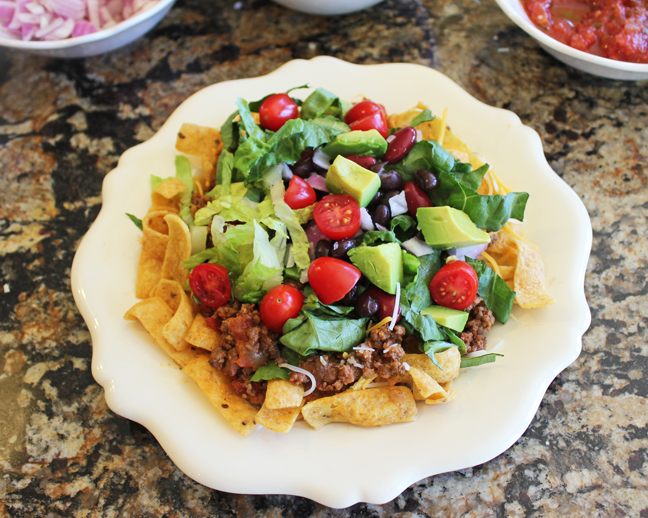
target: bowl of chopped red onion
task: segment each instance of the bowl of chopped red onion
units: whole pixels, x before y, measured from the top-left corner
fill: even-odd
[[[32,53],[61,58],[77,58],[106,53],[128,44],[152,29],[170,10],[176,0],[0,0],[0,46],[27,51]]]

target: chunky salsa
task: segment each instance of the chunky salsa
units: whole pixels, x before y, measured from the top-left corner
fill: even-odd
[[[532,22],[551,37],[574,48],[604,57],[621,61],[639,63],[648,63],[648,0],[522,0],[525,9]]]

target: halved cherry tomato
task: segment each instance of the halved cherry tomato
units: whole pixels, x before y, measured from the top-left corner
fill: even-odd
[[[331,304],[340,300],[353,288],[360,278],[361,274],[360,270],[351,264],[341,260],[329,257],[321,257],[312,262],[308,271],[308,280],[315,293],[322,303],[327,304]]]
[[[373,129],[377,130],[384,138],[388,138],[388,128],[385,108],[381,105],[367,100],[356,104],[345,114],[345,123],[353,130],[367,131]]]
[[[432,207],[433,205],[426,193],[415,183],[410,181],[405,183],[404,190],[409,214],[415,218],[419,207]]]
[[[229,301],[232,295],[232,289],[227,269],[220,265],[211,263],[205,263],[195,267],[189,275],[189,284],[192,292],[203,305],[214,308],[219,307]]]
[[[271,95],[264,100],[259,109],[260,123],[262,127],[271,131],[278,131],[289,119],[295,119],[299,117],[299,109],[297,104],[292,100],[288,94],[275,94]]]
[[[327,195],[319,201],[314,210],[314,218],[318,227],[326,237],[336,240],[352,237],[360,229],[361,215],[359,206],[355,199],[349,195]]]
[[[354,162],[364,168],[369,169],[373,165],[377,163],[377,160],[373,157],[369,156],[347,155],[345,158]]]
[[[295,287],[290,285],[282,284],[272,288],[265,294],[260,303],[259,310],[262,321],[270,330],[281,333],[284,325],[289,319],[297,317],[303,305],[304,295]]]
[[[317,197],[313,188],[304,180],[298,176],[294,175],[291,180],[284,196],[284,200],[291,209],[298,209],[308,207],[317,201]]]
[[[377,300],[379,306],[375,317],[380,321],[387,317],[392,317],[396,300],[396,296],[388,293],[381,289],[375,286],[370,286],[364,293]],[[401,317],[400,303],[399,305],[396,320],[397,323]]]
[[[472,304],[477,294],[478,284],[478,277],[474,269],[466,261],[456,260],[442,266],[433,278],[430,284],[430,290],[432,297],[438,305],[458,310],[464,310]]]

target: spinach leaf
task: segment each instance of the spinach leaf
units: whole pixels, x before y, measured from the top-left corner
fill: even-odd
[[[459,182],[453,173],[441,172],[438,177],[438,187],[428,193],[433,204],[438,205],[446,205],[461,210],[467,214],[478,228],[493,231],[500,230],[509,219],[513,218],[523,221],[525,206],[530,194],[523,192],[510,192],[506,196],[498,195],[480,195],[474,190]]]
[[[291,372],[287,369],[279,367],[272,359],[268,364],[257,369],[251,379],[252,382],[256,382],[264,380],[270,380],[280,378],[278,379],[289,380]]]
[[[430,282],[440,267],[440,250],[435,252],[418,258],[420,262],[416,276],[401,292],[400,305],[403,318],[407,322],[419,333],[423,342],[444,340],[445,336],[438,327],[434,319],[429,315],[421,315],[420,311],[432,304],[429,288]]]
[[[456,161],[454,157],[447,151],[443,148],[439,142],[432,140],[425,140],[416,143],[411,150],[402,161],[388,167],[399,172],[405,182],[413,180],[414,173],[421,169],[437,172],[445,171],[447,172],[452,171]]]
[[[289,348],[285,346],[281,348],[281,355],[290,365],[299,366],[299,362],[305,360],[307,357],[303,356]]]
[[[436,353],[444,352],[451,347],[455,345],[447,341],[441,340],[435,340],[433,341],[428,341],[423,343],[420,348],[433,362],[437,367],[441,368],[435,356]]]
[[[415,219],[408,215],[403,214],[395,217],[391,220],[390,229],[401,242],[406,240],[414,236],[416,232],[416,227],[417,223]]]
[[[448,341],[452,343],[458,347],[459,351],[462,355],[466,353],[466,348],[465,344],[461,338],[457,334],[455,331],[444,326],[440,326],[445,333],[448,339]]]
[[[368,231],[363,234],[362,239],[362,245],[371,245],[377,242],[382,242],[386,243],[393,242],[400,243],[400,241],[392,231]]]
[[[483,365],[489,363],[495,362],[497,357],[503,357],[503,355],[495,353],[491,353],[469,358],[465,358],[461,359],[460,368],[465,368]]]
[[[483,261],[466,258],[465,260],[474,268],[479,278],[478,295],[482,297],[487,308],[492,311],[495,318],[502,323],[506,323],[510,315],[515,297],[515,292],[511,290],[503,279]]]
[[[298,318],[289,320],[284,326],[284,334],[280,339],[282,344],[304,356],[308,355],[317,350],[340,352],[346,352],[363,341],[369,318],[353,319],[339,317],[307,311],[303,311]]]
[[[434,120],[436,118],[429,109],[425,109],[418,115],[414,118],[410,124],[413,128],[420,124]]]
[[[456,178],[458,182],[472,190],[477,191],[477,190],[481,184],[484,175],[486,174],[490,167],[488,164],[485,164],[479,168],[473,171],[471,166],[469,170],[463,173],[460,173],[454,170],[452,171]],[[459,162],[455,164],[456,166]],[[466,164],[469,166],[471,164]]]
[[[331,138],[339,134],[346,133],[351,131],[349,126],[339,119],[335,117],[327,115],[322,115],[310,121],[310,122],[321,127],[329,134]]]
[[[326,114],[341,118],[343,110],[343,105],[338,96],[322,88],[318,88],[307,97],[304,101],[301,108],[301,117],[306,120],[311,120]]]
[[[129,213],[126,213],[126,214],[130,219],[139,229],[139,230],[143,230],[143,227],[142,220],[133,215]]]

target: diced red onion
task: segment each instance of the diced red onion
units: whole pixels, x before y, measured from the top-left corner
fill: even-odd
[[[330,239],[325,236],[313,220],[308,223],[303,227],[305,231],[310,244],[309,249],[309,256],[313,261],[315,257],[315,248],[318,242],[322,240],[330,241]]]
[[[388,143],[392,142],[395,138],[395,135],[393,134],[389,136],[388,136],[386,140],[387,144]]]
[[[314,189],[325,192],[330,192],[326,186],[326,179],[320,175],[315,173],[305,180]]]
[[[489,243],[476,245],[455,249],[448,250],[448,255],[453,255],[462,260],[466,257],[473,259],[477,259],[481,254],[487,248]]]
[[[0,28],[13,35],[27,41],[34,39],[48,41],[83,36],[111,27],[139,13],[149,9],[159,2],[159,0],[0,0]]]
[[[293,173],[289,166],[284,162],[282,162],[282,179],[286,181],[290,181],[293,177]]]
[[[392,217],[403,214],[408,213],[408,209],[405,192],[403,191],[397,195],[390,198],[389,200],[389,204]]]
[[[376,224],[376,228],[381,231],[388,231],[388,229],[382,225],[377,223]]]
[[[423,140],[423,135],[421,130],[416,130],[416,141],[418,142],[422,140]]]
[[[368,231],[372,231],[376,229],[371,216],[365,207],[360,207],[361,219],[361,229]]]
[[[402,243],[403,248],[417,257],[430,254],[434,251],[429,245],[423,241],[415,237],[407,240]]]
[[[331,164],[330,159],[321,149],[316,149],[313,155],[312,160],[315,165],[323,169],[328,170]]]
[[[394,328],[398,319],[398,316],[400,308],[400,293],[401,291],[400,282],[396,282],[396,289],[394,307],[389,328],[391,332]]]

